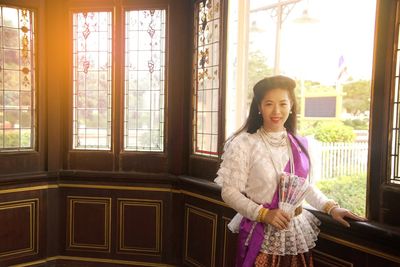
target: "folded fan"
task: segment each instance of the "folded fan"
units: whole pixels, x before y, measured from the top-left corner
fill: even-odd
[[[290,173],[283,172],[280,177],[279,186],[279,208],[286,212],[290,217],[293,217],[295,209],[299,206],[304,199],[308,191],[309,187],[309,183],[307,179],[298,176]]]

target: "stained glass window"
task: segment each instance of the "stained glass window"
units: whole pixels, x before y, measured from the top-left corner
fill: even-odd
[[[219,54],[220,44],[220,0],[197,1],[195,8],[194,26],[193,77],[194,106],[193,129],[193,137],[194,153],[197,154],[212,156],[217,156],[218,150],[218,120],[219,98],[219,93],[220,81],[219,83],[220,68],[219,64],[220,58]]]
[[[125,27],[125,117],[124,126],[125,130],[124,137],[124,146],[125,150],[143,151],[163,151],[164,143],[164,109],[165,87],[165,10],[135,10],[126,12]]]
[[[73,16],[73,149],[100,150],[111,150],[111,105],[112,93],[111,95],[112,81],[112,17],[111,12],[90,12],[86,13],[74,13]]]
[[[35,49],[34,12],[26,9],[13,8],[0,6],[0,151],[22,151],[35,149],[35,134],[36,130],[35,109],[35,96],[36,92],[35,79]]]

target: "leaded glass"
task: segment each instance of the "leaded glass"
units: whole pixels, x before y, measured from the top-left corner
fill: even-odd
[[[27,9],[23,9],[0,6],[0,151],[18,151],[35,150],[35,144],[36,123],[35,116],[35,96],[36,92],[35,79],[35,49],[34,12]]]
[[[164,113],[165,81],[165,10],[133,10],[125,12],[125,95],[124,146],[125,150],[140,151],[164,151]]]
[[[217,156],[218,150],[218,120],[219,98],[219,89],[220,85],[219,81],[220,69],[219,61],[220,37],[220,0],[197,1],[195,8],[194,35],[194,47],[193,56],[194,60],[193,69],[194,112],[193,123],[193,137],[194,153],[204,155]]]
[[[400,170],[399,166],[400,158],[400,93],[399,95],[400,87],[400,82],[399,84],[400,75],[400,27],[397,33],[397,38],[398,42],[395,46],[397,54],[396,63],[396,67],[394,75],[394,87],[392,91],[393,93],[393,100],[392,125],[392,129],[391,137],[392,141],[391,148],[391,155],[390,153],[391,161],[390,160],[391,168],[391,172],[390,181],[391,183],[400,184]],[[398,21],[398,26],[400,25],[400,21]]]
[[[85,13],[74,13],[73,16],[73,149],[96,150],[111,150],[111,121],[112,59],[112,16],[111,12],[89,12]]]

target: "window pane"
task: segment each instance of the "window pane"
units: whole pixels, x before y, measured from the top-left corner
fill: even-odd
[[[130,151],[164,151],[164,101],[165,93],[164,89],[165,81],[165,18],[166,14],[165,10],[134,10],[125,12],[126,19],[125,24],[125,94],[124,149]]]
[[[396,61],[396,70],[392,79],[394,80],[394,87],[392,91],[393,96],[393,102],[392,127],[391,140],[392,138],[391,151],[391,170],[390,183],[400,184],[400,170],[399,166],[400,160],[400,150],[399,152],[400,144],[400,96],[399,92],[400,88],[399,89],[400,84],[399,80],[400,76],[400,42],[399,35],[400,37],[400,32],[398,32],[396,38],[399,42],[393,47],[396,47],[397,56]],[[397,27],[400,31],[399,24],[397,21]],[[400,16],[398,13],[396,17]],[[399,9],[396,10],[399,11]]]
[[[370,96],[376,0],[333,0],[319,1],[315,0],[275,1],[251,0],[247,1],[231,1],[229,7],[227,68],[226,119],[226,139],[242,126],[247,118],[253,94],[253,86],[262,78],[279,74],[291,77],[297,81],[296,93],[297,99],[298,133],[310,138],[310,150],[316,159],[312,162],[313,177],[318,180],[317,184],[326,195],[337,200],[346,207],[360,214],[365,213],[365,204]],[[342,190],[335,190],[342,185]],[[353,19],[357,12],[357,20]]]
[[[111,12],[91,12],[87,13],[73,13],[73,149],[98,150],[111,150],[111,113],[112,63],[111,59],[112,51],[112,16]]]
[[[220,43],[220,0],[208,0],[206,1],[198,1],[195,6],[194,30],[193,73],[194,104],[193,133],[193,149],[195,154],[214,156],[218,156],[218,127],[219,91],[220,85],[219,81],[220,69],[219,63],[220,59],[219,55]]]
[[[34,13],[29,10],[0,6],[0,151],[19,151],[34,150],[35,146],[35,134],[36,130],[35,111],[35,96],[36,92],[35,79],[35,72],[34,21]]]

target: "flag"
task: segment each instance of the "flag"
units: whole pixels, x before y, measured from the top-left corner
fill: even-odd
[[[342,54],[339,59],[338,66],[338,72],[337,81],[340,82],[346,81],[349,77],[347,70],[347,65],[344,59],[344,57]]]

